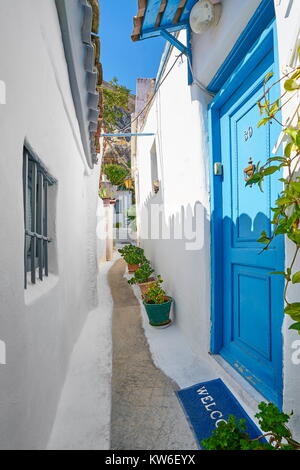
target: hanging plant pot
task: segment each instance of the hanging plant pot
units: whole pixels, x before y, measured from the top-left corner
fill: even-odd
[[[151,304],[144,301],[143,303],[145,307],[149,320],[150,325],[156,327],[161,327],[168,326],[171,322],[170,318],[170,314],[171,306],[174,298],[169,297],[165,297],[165,302],[161,304]]]
[[[130,273],[134,273],[135,272],[139,269],[140,265],[138,264],[131,264],[127,263],[128,268],[128,272]]]
[[[138,285],[140,289],[142,296],[144,296],[148,289],[154,285],[156,281],[154,278],[149,278],[148,281],[147,281],[143,283],[139,283]]]

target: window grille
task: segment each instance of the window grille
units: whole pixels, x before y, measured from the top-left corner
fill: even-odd
[[[48,276],[48,245],[51,240],[48,235],[48,187],[56,181],[49,176],[39,159],[32,154],[27,148],[24,148],[23,161],[23,181],[24,203],[24,225],[25,229],[24,256],[24,287],[27,288],[27,277],[29,272],[32,284],[35,284],[37,277],[42,281],[44,276]]]

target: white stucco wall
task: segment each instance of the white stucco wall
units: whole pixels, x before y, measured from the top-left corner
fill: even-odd
[[[2,0],[0,7],[0,78],[6,85],[6,105],[0,105],[0,187],[1,213],[0,252],[0,339],[6,343],[6,365],[0,365],[0,447],[6,449],[40,449],[45,447],[50,434],[71,351],[89,311],[97,306],[96,217],[98,167],[91,173],[86,164],[69,84],[69,79],[54,0],[24,0],[16,2]],[[42,282],[30,287],[24,294],[24,227],[22,170],[23,158],[23,147],[25,138],[52,175],[58,180],[56,187],[52,188],[49,202],[53,240],[50,250],[50,277]]]
[[[157,133],[156,137],[161,185],[161,191],[156,195],[152,194],[150,154],[154,138],[146,137],[137,139],[137,155],[139,206],[139,224],[145,229],[141,236],[141,241],[157,272],[163,276],[167,290],[175,299],[175,320],[200,360],[207,360],[210,347],[210,317],[211,313],[210,298],[211,281],[210,264],[210,207],[209,194],[207,106],[211,98],[195,85],[188,87],[187,82],[187,67],[185,59],[180,59],[161,87],[151,107],[142,131]],[[261,1],[241,2],[237,0],[225,0],[223,4],[223,13],[218,26],[201,35],[193,35],[192,43],[194,71],[196,77],[206,87],[222,64]],[[186,222],[191,219],[195,203],[202,209],[202,217],[199,232],[202,247],[195,251],[187,251],[183,240],[148,240],[146,221],[146,208],[156,203],[162,203],[163,220],[165,224],[177,227],[182,226],[182,216]],[[300,3],[295,0],[289,10],[287,0],[276,1],[280,65],[284,66],[291,54],[299,27]],[[292,343],[298,335],[287,331],[287,325],[284,325],[284,346],[285,350],[284,377],[284,403],[286,411],[295,410],[293,421],[294,429],[299,429],[300,408],[297,399],[300,382],[299,365],[293,365],[291,359]],[[257,404],[262,398],[227,366],[228,374],[218,364],[218,374],[230,384],[243,404],[253,416]],[[179,53],[173,49],[166,68],[167,72]],[[185,42],[185,32],[180,32],[179,39]],[[295,292],[295,301],[299,296],[299,287]],[[288,246],[287,257],[291,253]]]
[[[284,348],[284,365],[283,369],[284,387],[284,409],[288,412],[294,411],[291,421],[297,433],[297,438],[300,439],[300,407],[298,398],[300,386],[300,336],[294,331],[288,330],[289,324],[295,323],[288,317],[286,317],[283,326]],[[296,1],[288,2],[282,0],[276,3],[277,28],[278,34],[279,56],[281,67],[281,72],[287,71],[287,67],[294,67],[299,64],[297,49],[300,45],[300,3]],[[282,109],[282,117],[284,124],[295,112],[295,108],[299,103],[299,95],[286,106]],[[290,285],[288,292],[288,298],[290,302],[298,302],[300,295],[299,284],[294,285]],[[290,266],[293,257],[295,252],[295,245],[291,243],[286,238],[286,267]],[[294,272],[300,271],[300,257],[294,265]],[[298,125],[294,119],[293,125]],[[287,139],[283,139],[283,144],[286,140]]]
[[[187,226],[191,220],[195,204],[199,205],[203,214],[201,230],[201,249],[187,252],[184,240],[147,240],[145,217],[141,217],[142,238],[147,253],[153,262],[156,269],[164,278],[169,292],[176,300],[176,318],[197,351],[208,352],[209,339],[200,341],[194,333],[204,328],[209,331],[209,319],[207,315],[207,309],[210,302],[209,285],[209,271],[201,269],[209,264],[209,203],[207,158],[195,158],[207,149],[207,129],[202,117],[206,115],[207,98],[198,93],[197,89],[191,90],[187,85],[187,69],[185,60],[177,63],[174,70],[160,90],[156,101],[150,111],[144,132],[157,132],[156,143],[159,179],[161,183],[160,191],[155,196],[152,191],[150,152],[154,141],[153,137],[143,137],[138,139],[138,157],[140,205],[148,207],[163,202],[163,218],[165,229],[178,232],[183,228],[183,217]],[[169,64],[172,64],[178,51],[173,51]],[[159,224],[152,224],[152,228],[156,228]],[[199,313],[199,305],[204,306]]]

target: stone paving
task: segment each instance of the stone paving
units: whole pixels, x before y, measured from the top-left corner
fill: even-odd
[[[162,373],[153,363],[146,338],[143,331],[140,310],[140,305],[132,290],[124,276],[126,266],[123,260],[118,260],[112,267],[108,274],[108,280],[111,290],[114,304],[113,317],[113,361],[112,394],[111,441],[111,450],[193,450],[197,448],[195,440],[174,392],[179,387]]]

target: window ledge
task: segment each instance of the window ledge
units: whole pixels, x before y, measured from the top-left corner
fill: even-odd
[[[30,280],[28,280],[27,288],[24,292],[25,305],[31,305],[37,301],[46,294],[50,292],[57,284],[59,279],[57,275],[51,274],[49,273],[48,277],[45,276],[42,281],[38,279],[36,280],[36,284],[32,284]]]

